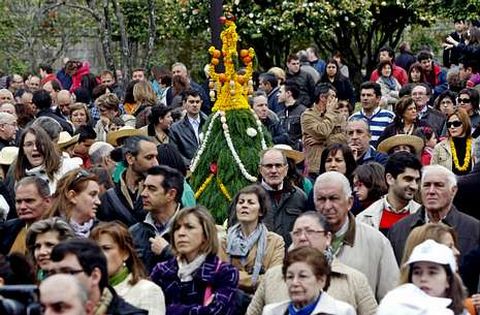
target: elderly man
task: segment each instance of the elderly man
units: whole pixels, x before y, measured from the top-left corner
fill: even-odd
[[[337,259],[333,259],[331,263],[331,271],[330,285],[327,292],[335,298],[350,304],[355,308],[358,315],[376,314],[377,304],[373,292],[369,285],[365,275],[358,271],[343,264]],[[300,215],[295,221],[292,232],[293,247],[296,248],[308,246],[319,250],[324,253],[331,244],[332,236],[332,231],[324,216],[317,212],[309,211]],[[271,268],[266,272],[255,293],[247,310],[247,315],[261,315],[264,305],[279,302],[289,299],[288,290],[282,275],[282,264]]]
[[[421,193],[423,207],[415,213],[410,215],[396,223],[390,230],[388,236],[392,244],[398,262],[402,260],[404,246],[409,233],[414,228],[431,222],[435,223],[440,222],[444,223],[454,228],[458,236],[459,249],[462,257],[472,250],[477,248],[480,243],[480,221],[458,210],[453,204],[454,197],[457,191],[457,180],[455,175],[449,170],[439,165],[431,165],[424,167],[422,176]]]
[[[9,89],[12,93],[12,94],[16,95],[14,94],[20,89],[24,88],[24,81],[22,76],[18,74],[13,74],[11,77]]]
[[[356,222],[354,217],[349,211],[353,203],[352,189],[348,180],[343,174],[336,172],[327,172],[320,175],[316,180],[314,187],[314,201],[316,210],[325,216],[332,229],[333,236],[332,245],[333,254],[343,263],[362,272],[367,278],[371,287],[379,302],[385,294],[396,286],[399,276],[399,269],[395,259],[393,251],[388,239],[377,230],[363,223]]]
[[[305,193],[299,188],[293,185],[286,179],[288,168],[287,160],[285,155],[281,150],[275,149],[268,149],[262,153],[260,160],[259,171],[262,179],[260,184],[269,194],[272,205],[272,210],[268,212],[263,220],[268,229],[282,236],[287,248],[291,243],[291,238],[290,234],[295,220],[299,214],[305,211],[306,197]],[[235,215],[230,214],[231,221]]]
[[[370,140],[371,136],[369,129],[368,123],[365,119],[361,118],[352,118],[348,121],[346,129],[348,145],[351,149],[353,153],[355,159],[358,165],[364,164],[372,161],[385,165],[388,158],[386,154],[379,152],[373,148],[370,144]]]
[[[390,156],[385,166],[385,179],[388,186],[388,193],[356,216],[357,222],[362,222],[380,230],[385,236],[392,225],[401,219],[418,210],[422,206],[413,200],[418,190],[418,184],[420,177],[422,165],[416,156],[408,152],[397,152]]]
[[[12,93],[12,92],[7,89],[0,89],[0,105],[4,104],[5,103],[13,103],[14,101],[14,97]]]
[[[437,137],[441,134],[444,127],[446,118],[441,112],[427,105],[431,95],[432,91],[429,85],[424,83],[421,83],[414,86],[411,92],[411,95],[416,105],[417,113],[417,119],[425,123],[430,126],[435,130]]]
[[[4,112],[0,112],[0,150],[6,146],[10,146],[14,145],[15,140],[17,131],[18,130],[17,121],[16,117],[14,115]]]
[[[48,315],[85,315],[90,314],[93,309],[92,303],[88,301],[88,293],[87,288],[80,284],[79,280],[73,275],[63,274],[58,274],[47,278],[39,285],[40,295],[40,302],[44,311],[43,314]]]
[[[62,115],[64,119],[69,120],[70,112],[70,107],[73,103],[73,99],[71,93],[67,90],[60,90],[57,94],[57,102],[56,104],[60,114]]]
[[[262,91],[256,91],[253,97],[253,102],[252,107],[254,111],[262,123],[269,132],[272,138],[272,142],[275,144],[291,144],[287,133],[280,123],[278,116],[270,110],[269,111],[268,104],[267,95]]]

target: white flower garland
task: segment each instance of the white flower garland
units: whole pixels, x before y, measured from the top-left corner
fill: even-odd
[[[207,129],[207,131],[205,135],[199,150],[198,151],[194,159],[192,160],[190,168],[191,172],[193,173],[198,165],[200,158],[204,151],[212,130],[214,122],[216,119],[220,114],[221,113],[217,111],[213,116]]]
[[[233,156],[235,161],[239,167],[242,174],[246,179],[252,182],[256,182],[257,181],[257,177],[250,175],[243,164],[234,147],[232,140],[230,136],[228,125],[227,126],[225,112],[221,112],[222,118],[225,118],[225,123],[222,123],[222,126],[227,143],[228,146]]]

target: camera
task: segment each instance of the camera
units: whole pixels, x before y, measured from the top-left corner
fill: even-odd
[[[0,314],[11,315],[38,315],[42,314],[42,310],[39,301],[39,291],[37,286],[33,285],[8,285],[0,287]]]

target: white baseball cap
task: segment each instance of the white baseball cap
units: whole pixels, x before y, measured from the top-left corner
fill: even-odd
[[[387,293],[379,305],[377,315],[454,315],[453,311],[447,308],[451,304],[452,300],[448,298],[439,298],[430,296],[412,283],[409,283],[402,285]]]
[[[455,273],[457,269],[456,261],[452,250],[448,247],[433,240],[429,239],[418,245],[414,248],[406,264],[410,265],[411,264],[417,262],[430,262],[437,263],[443,265],[448,265],[453,273]]]

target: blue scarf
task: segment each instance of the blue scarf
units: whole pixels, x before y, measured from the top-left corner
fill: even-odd
[[[288,315],[309,315],[312,313],[316,306],[321,296],[321,292],[320,294],[315,301],[311,303],[300,309],[296,309],[293,304],[293,303],[290,302],[288,308]]]
[[[394,91],[398,90],[397,89],[397,86],[395,80],[395,78],[393,76],[387,77],[382,76],[381,79],[387,86],[389,90]]]
[[[242,232],[240,224],[238,223],[227,230],[227,247],[226,252],[231,257],[239,257],[243,266],[246,264],[248,255],[251,249],[257,244],[257,248],[256,255],[252,275],[252,282],[255,286],[262,267],[262,264],[267,245],[267,233],[268,231],[266,227],[263,223],[259,223],[253,233],[247,237]]]

